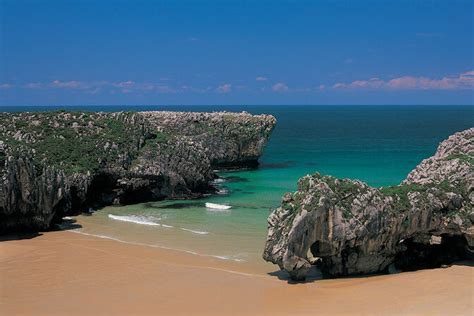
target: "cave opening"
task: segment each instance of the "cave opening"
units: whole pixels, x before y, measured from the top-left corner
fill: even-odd
[[[466,240],[463,236],[456,235],[442,234],[440,243],[424,243],[416,242],[414,238],[409,238],[403,241],[402,245],[405,247],[405,250],[397,254],[394,262],[396,267],[404,271],[410,271],[428,268],[437,268],[445,265],[449,265],[456,261],[467,259],[469,258],[471,253]]]
[[[310,251],[313,257],[315,257],[319,256],[320,248],[320,241],[317,241],[313,243],[310,248]]]
[[[116,196],[117,182],[117,177],[105,173],[101,173],[94,176],[87,191],[87,198],[85,204],[92,207],[96,208],[101,207],[112,204]]]
[[[309,249],[308,253],[310,253],[314,257],[322,257],[331,255],[331,246],[327,241],[321,240],[316,240],[316,241],[312,243]]]
[[[88,189],[88,193],[84,205],[88,207],[99,208],[110,205],[127,205],[150,201],[156,201],[164,199],[166,195],[162,192],[166,184],[166,179],[162,176],[144,176],[128,178],[122,178],[118,175],[107,173],[101,173],[94,176]]]

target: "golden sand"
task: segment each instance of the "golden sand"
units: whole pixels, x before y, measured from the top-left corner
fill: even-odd
[[[292,284],[275,276],[253,272],[247,265],[144,246],[126,244],[114,241],[63,231],[59,232],[49,232],[33,238],[0,242],[0,315],[250,315],[464,315],[473,315],[474,305],[474,267],[467,265],[457,265],[447,268],[368,277],[317,280],[313,282]],[[276,271],[277,267],[269,265],[268,272]]]

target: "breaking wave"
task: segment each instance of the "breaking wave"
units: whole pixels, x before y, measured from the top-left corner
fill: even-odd
[[[114,220],[120,221],[133,223],[142,225],[157,226],[163,226],[160,224],[152,221],[148,218],[147,217],[131,215],[129,216],[121,216],[109,214],[108,217]]]
[[[205,203],[206,208],[211,209],[223,210],[227,210],[231,208],[231,206],[230,205],[226,205],[220,204],[212,203],[206,202],[208,203]]]
[[[182,230],[197,234],[204,235],[206,235],[210,233],[206,231],[200,231],[194,230],[183,228],[181,228]]]

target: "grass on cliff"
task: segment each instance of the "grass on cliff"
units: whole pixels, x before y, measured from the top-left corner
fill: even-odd
[[[334,193],[335,204],[338,204],[343,210],[343,217],[347,219],[354,217],[348,206],[343,204],[346,200],[353,196],[367,191],[367,188],[359,183],[354,183],[353,181],[346,179],[340,179],[330,176],[324,176],[319,173],[314,173],[313,175],[301,178],[298,183],[298,191],[293,196],[295,202],[296,208],[291,208],[291,211],[301,212],[301,205],[302,201],[310,189],[310,181],[319,180],[327,185]],[[318,189],[310,193],[314,196],[313,201],[319,201]]]
[[[134,128],[127,120],[134,114],[127,112],[112,116],[106,114],[66,112],[59,111],[57,112],[47,112],[6,117],[14,121],[9,130],[3,131],[4,135],[14,135],[20,132],[21,138],[13,136],[6,137],[6,143],[15,151],[20,154],[26,150],[33,150],[35,159],[39,163],[43,162],[63,170],[67,173],[93,171],[99,169],[103,163],[119,161],[121,157],[126,160],[128,155],[132,155],[138,151],[138,140],[142,136],[140,128]]]
[[[395,198],[395,202],[394,206],[396,211],[404,211],[410,209],[411,207],[408,197],[408,193],[413,192],[418,192],[425,195],[427,191],[434,188],[439,189],[431,192],[438,195],[444,195],[448,192],[452,192],[459,195],[464,196],[466,193],[465,183],[459,183],[454,185],[445,180],[441,182],[436,184],[429,184],[423,185],[414,183],[408,184],[403,184],[395,186],[385,187],[381,188],[380,191],[383,195],[388,196]]]
[[[156,131],[152,136],[151,138],[147,139],[146,143],[145,144],[140,150],[140,152],[148,151],[152,152],[157,151],[164,154],[171,154],[173,146],[168,146],[168,144],[173,138],[173,134],[164,132]]]
[[[461,161],[470,164],[472,167],[474,164],[474,158],[471,156],[466,154],[460,153],[452,153],[454,154],[450,154],[446,159],[447,160],[459,159]]]
[[[80,131],[75,131],[72,127],[61,129],[55,132],[53,137],[46,137],[43,141],[35,143],[33,147],[37,152],[40,157],[45,157],[47,161],[54,165],[59,166],[67,172],[80,172],[99,169],[101,162],[108,159],[114,159],[117,155],[121,154],[121,146],[128,145],[133,141],[128,133],[123,121],[109,118],[105,118],[94,122],[94,125],[100,126],[100,133],[89,133],[81,134]],[[118,149],[112,149],[108,150],[109,157],[105,156],[107,143],[116,145]]]
[[[403,184],[401,185],[385,187],[381,188],[380,191],[384,196],[390,196],[394,198],[395,202],[394,206],[396,211],[402,211],[410,209],[411,205],[408,198],[408,193],[413,192],[425,192],[428,188],[427,186],[416,184]]]

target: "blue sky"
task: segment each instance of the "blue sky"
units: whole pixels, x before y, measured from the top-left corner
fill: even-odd
[[[473,0],[374,1],[354,0],[337,1],[117,1],[98,1],[76,0],[48,1],[0,0],[0,105],[183,104],[473,104],[474,85],[473,36]]]

